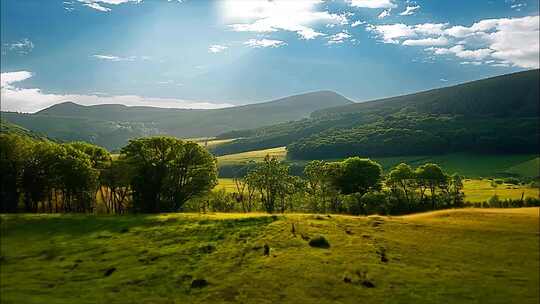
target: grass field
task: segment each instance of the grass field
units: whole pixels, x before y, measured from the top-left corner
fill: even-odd
[[[269,149],[252,151],[240,153],[221,156],[218,157],[218,165],[222,165],[239,164],[246,163],[250,161],[260,162],[268,155],[275,157],[283,161],[286,157],[286,147],[279,147],[277,148],[273,148]]]
[[[540,189],[528,186],[507,184],[501,184],[496,187],[491,187],[491,180],[464,180],[464,186],[465,200],[472,202],[480,202],[489,200],[492,196],[497,195],[501,199],[520,199],[523,193],[525,199],[527,197],[536,198],[540,198]]]
[[[461,153],[453,153],[453,154],[425,156],[374,157],[372,159],[380,163],[385,171],[387,171],[402,162],[406,163],[414,167],[427,163],[437,163],[446,171],[450,173],[457,173],[472,178],[489,177],[507,174],[516,174],[528,177],[537,177],[540,171],[540,158],[536,155],[532,154],[516,155],[484,155]],[[246,163],[251,160],[256,161],[261,161],[268,154],[278,157],[280,159],[286,159],[287,153],[285,146],[280,148],[267,149],[227,155],[218,157],[218,165],[225,165]],[[289,160],[289,163],[304,164],[308,161],[301,161]]]
[[[501,199],[520,199],[523,192],[525,198],[527,197],[536,198],[540,197],[540,189],[531,187],[530,186],[505,184],[498,185],[495,188],[491,186],[491,181],[486,179],[481,180],[475,179],[464,180],[464,186],[465,200],[471,202],[481,202],[489,200],[492,196],[497,195]],[[229,178],[219,178],[218,184],[215,189],[224,189],[229,192],[237,192],[233,179]]]
[[[58,215],[1,215],[0,303],[502,303],[539,303],[539,293],[538,208],[519,209],[468,209],[444,211],[401,217],[374,217],[328,216],[288,214],[281,216],[270,216],[259,214],[190,214],[110,216]],[[330,248],[311,248],[306,240],[322,234],[329,242]],[[270,246],[269,255],[264,254],[264,245]]]

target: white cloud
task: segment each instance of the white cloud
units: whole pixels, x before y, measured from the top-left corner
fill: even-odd
[[[123,57],[112,55],[97,54],[91,56],[93,57],[100,60],[115,62],[126,61],[135,61],[138,59],[144,60],[148,60],[151,58],[147,56],[136,57],[138,56],[133,56]]]
[[[352,37],[347,31],[342,31],[342,32],[332,35],[329,37],[328,44],[340,44]]]
[[[131,2],[133,3],[137,3],[137,4],[142,2],[142,0],[76,0],[81,3],[85,6],[101,12],[110,12],[112,9],[106,6],[118,5]],[[64,4],[70,5],[73,3],[71,2],[64,2]]]
[[[514,18],[486,19],[475,23],[470,26],[428,23],[415,25],[407,25],[402,23],[379,25],[368,25],[367,30],[373,33],[384,43],[401,44],[405,46],[437,46],[450,45],[446,48],[429,48],[425,49],[436,55],[454,55],[459,58],[474,60],[495,60],[497,63],[483,63],[498,66],[505,64],[525,68],[538,68],[540,64],[540,45],[539,16],[526,16],[528,17]]]
[[[395,44],[399,43],[399,38],[410,37],[416,37],[417,33],[415,32],[414,28],[404,24],[398,23],[399,24],[377,25],[368,25],[367,30],[374,33],[386,43],[391,43]]]
[[[416,12],[420,7],[421,6],[415,5],[413,6],[407,6],[405,10],[406,11],[401,12],[399,15],[403,16],[407,16],[415,14]]]
[[[35,112],[55,104],[67,101],[72,101],[84,105],[113,104],[122,104],[130,106],[149,106],[169,108],[181,108],[204,109],[229,107],[233,105],[226,103],[216,103],[170,98],[160,98],[144,97],[132,95],[105,96],[102,94],[86,95],[72,94],[52,94],[44,93],[38,88],[19,88],[13,85],[14,83],[25,80],[31,77],[32,73],[25,71],[1,73],[0,77],[1,81],[1,92],[0,97],[2,101],[2,111]]]
[[[30,53],[33,50],[34,46],[33,42],[28,39],[29,38],[25,38],[18,41],[11,43],[7,43],[3,45],[3,48],[2,53],[4,54],[8,52],[6,51],[10,51],[23,55]]]
[[[447,38],[443,37],[439,37],[437,38],[428,38],[412,40],[412,39],[407,40],[403,41],[402,45],[411,46],[440,46],[447,45],[449,42]]]
[[[209,48],[209,52],[212,53],[219,53],[225,51],[227,48],[228,50],[228,46],[220,45],[211,45]]]
[[[249,39],[248,41],[244,42],[244,44],[250,47],[255,48],[263,48],[270,47],[275,48],[286,45],[285,41],[266,39]]]
[[[394,1],[390,0],[350,0],[349,2],[351,6],[355,7],[366,8],[394,8],[398,6],[392,2]]]
[[[0,78],[0,84],[2,88],[6,87],[7,88],[12,88],[11,84],[16,82],[20,82],[24,80],[28,79],[32,77],[32,73],[27,71],[18,71],[16,72],[11,72],[1,73]]]
[[[297,33],[301,39],[313,39],[324,34],[315,30],[313,26],[317,24],[347,24],[349,14],[333,14],[320,9],[321,0],[297,0],[293,1],[287,0],[224,0],[221,2],[223,15],[225,20],[233,31],[246,32],[258,32],[263,33],[279,31],[288,31]]]
[[[365,23],[367,22],[363,21],[357,20],[359,21],[354,21],[351,25],[351,27],[356,27],[360,25],[367,24]]]
[[[378,19],[382,19],[388,16],[390,16],[391,9],[385,9],[387,10],[383,10],[377,17]]]

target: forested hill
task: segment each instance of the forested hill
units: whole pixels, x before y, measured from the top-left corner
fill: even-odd
[[[530,70],[466,83],[454,86],[437,89],[406,95],[330,108],[316,111],[312,114],[314,118],[333,115],[347,114],[361,112],[371,112],[379,114],[389,114],[401,111],[435,114],[443,114],[473,116],[518,117],[527,117],[538,116],[539,110],[539,70]]]
[[[368,156],[439,154],[451,152],[508,153],[537,153],[539,148],[538,142],[539,90],[539,70],[531,70],[418,93],[321,110],[313,113],[310,118],[263,128],[221,134],[221,138],[243,137],[243,138],[215,148],[215,154],[223,154],[288,145],[289,157],[301,159],[346,157],[355,155]]]
[[[34,114],[27,114],[3,112],[2,116],[5,120],[19,125],[30,130],[45,134],[50,137],[65,141],[81,140],[100,145],[110,149],[117,149],[125,145],[130,138],[153,135],[169,135],[186,138],[214,136],[223,132],[242,129],[256,128],[296,120],[307,117],[314,111],[329,107],[353,104],[350,100],[334,92],[328,91],[319,91],[287,97],[272,101],[242,106],[211,110],[170,109],[147,107],[130,107],[122,105],[107,105],[85,106],[70,102],[55,105]]]

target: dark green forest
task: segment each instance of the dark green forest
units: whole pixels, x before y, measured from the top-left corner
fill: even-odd
[[[538,141],[539,135],[539,93],[538,88],[539,70],[531,70],[477,81],[455,86],[408,95],[316,111],[308,119],[256,129],[223,133],[218,138],[241,138],[232,142],[214,148],[213,152],[220,155],[287,145],[289,157],[293,159],[339,158],[357,155],[382,156],[407,155],[425,155],[458,152],[469,152],[498,154],[519,153],[536,153],[539,149]]]

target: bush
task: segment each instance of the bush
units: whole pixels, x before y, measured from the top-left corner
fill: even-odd
[[[311,247],[322,248],[326,249],[330,247],[330,243],[328,242],[324,236],[317,236],[311,239],[310,238],[309,244]]]

